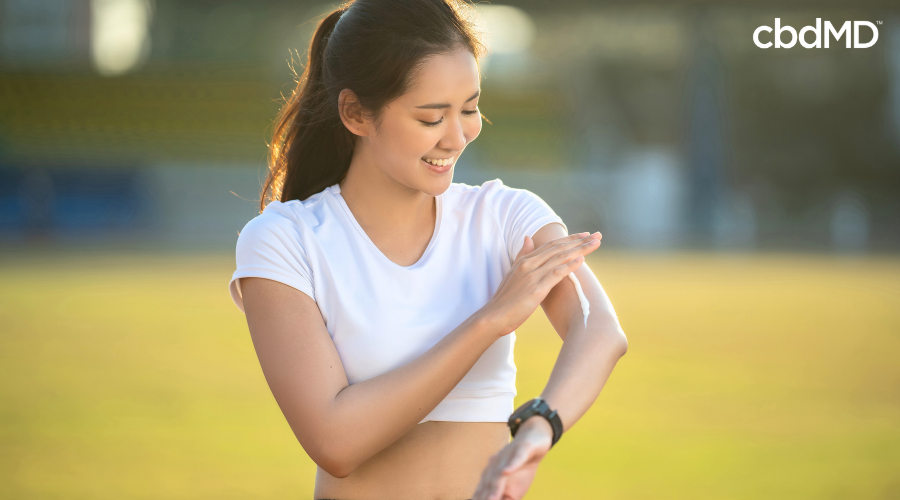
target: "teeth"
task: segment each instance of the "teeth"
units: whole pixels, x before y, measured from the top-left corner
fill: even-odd
[[[423,160],[427,162],[436,166],[446,166],[450,164],[452,160],[452,158],[444,159],[429,159],[423,158]]]

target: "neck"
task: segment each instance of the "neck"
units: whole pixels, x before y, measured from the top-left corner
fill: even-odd
[[[379,232],[402,228],[415,228],[423,225],[434,224],[436,212],[435,197],[401,184],[387,175],[378,167],[354,156],[344,180],[340,182],[341,195],[360,224],[367,230],[372,229]]]

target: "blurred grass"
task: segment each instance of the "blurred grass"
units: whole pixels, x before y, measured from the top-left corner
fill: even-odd
[[[706,254],[634,255],[606,252],[588,261],[614,303],[629,341],[629,352],[619,363],[595,405],[561,441],[543,463],[527,499],[900,498],[900,257],[843,258],[813,255],[716,255]],[[264,381],[241,313],[231,303],[226,287],[234,266],[231,255],[56,254],[0,254],[0,498],[311,498],[315,467],[295,440]],[[518,404],[541,392],[561,343],[540,310],[517,332]]]

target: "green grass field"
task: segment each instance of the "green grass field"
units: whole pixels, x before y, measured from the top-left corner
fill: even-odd
[[[804,254],[728,256],[707,254],[635,255],[601,251],[588,262],[612,299],[629,341],[629,353],[622,358],[594,406],[558,444],[541,466],[527,499],[900,499],[900,257],[844,258]],[[315,468],[293,436],[262,377],[242,313],[231,303],[226,286],[234,267],[232,255],[56,254],[0,254],[0,498],[63,498],[68,499],[311,498]],[[540,393],[561,343],[540,310],[517,332],[518,404]]]

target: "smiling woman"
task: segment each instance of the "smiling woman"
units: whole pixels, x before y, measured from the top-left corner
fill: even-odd
[[[420,1],[413,2],[358,1],[345,3],[321,21],[309,47],[308,64],[276,121],[270,153],[270,171],[263,188],[260,204],[262,210],[269,200],[304,199],[345,178],[353,158],[378,158],[385,164],[414,147],[422,148],[413,160],[427,172],[428,160],[453,161],[480,131],[481,117],[477,107],[480,90],[479,59],[487,53],[484,29],[473,6],[461,1]],[[360,131],[349,127],[356,122],[358,127],[374,126],[373,132],[386,137],[399,135],[398,142],[413,139],[421,142],[382,144],[378,141],[359,141]],[[443,148],[435,148],[436,138],[446,133],[450,126],[459,132]],[[356,153],[357,148],[382,147],[379,151]],[[379,156],[386,149],[392,158]],[[409,166],[408,157],[398,167]]]
[[[315,499],[454,499],[521,498],[530,485],[538,464],[560,437],[592,404],[627,344],[607,296],[582,260],[600,246],[600,233],[569,235],[563,220],[533,192],[507,187],[498,178],[476,186],[451,182],[456,160],[481,131],[479,58],[485,53],[473,6],[456,0],[358,0],[346,3],[322,20],[311,43],[308,65],[278,118],[272,143],[270,171],[263,188],[260,213],[240,233],[230,291],[235,304],[244,311],[263,373],[296,438],[317,465]],[[515,394],[514,331],[541,305],[565,344],[541,402],[512,414]],[[589,319],[581,303],[598,306]]]
[[[357,93],[351,89],[343,89],[338,96],[338,112],[345,127],[358,138],[355,146],[358,151],[348,167],[364,173],[385,173],[433,197],[445,191],[452,181],[452,175],[447,175],[467,145],[480,134],[482,123],[477,105],[480,92],[480,77],[476,59],[471,51],[463,46],[457,46],[446,52],[426,56],[416,65],[415,76],[403,94],[386,104],[375,119],[367,113]],[[346,178],[342,189],[353,191],[356,186]],[[376,164],[354,166],[354,162],[371,162]],[[414,162],[420,166],[411,169]]]

